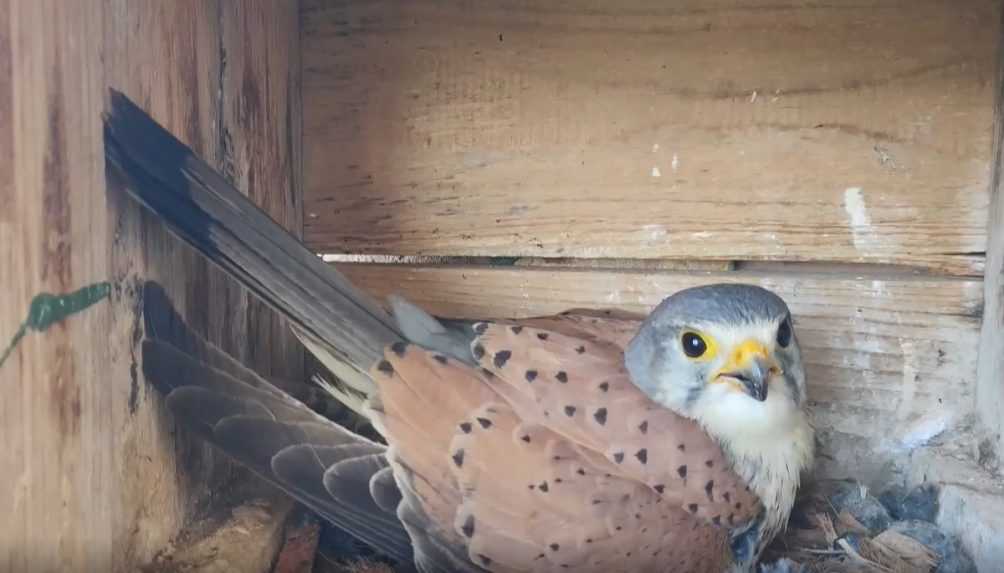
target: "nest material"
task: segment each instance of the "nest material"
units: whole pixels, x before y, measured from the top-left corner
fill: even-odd
[[[800,497],[788,529],[771,545],[763,561],[769,563],[787,558],[801,566],[792,570],[798,573],[931,573],[937,569],[939,562],[938,554],[919,541],[887,526],[877,533],[864,525],[847,510],[833,503],[832,492],[823,487],[816,487]]]

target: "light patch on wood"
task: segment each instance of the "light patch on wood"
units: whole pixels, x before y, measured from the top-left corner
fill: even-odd
[[[868,251],[875,240],[874,232],[864,199],[861,187],[848,187],[844,192],[844,208],[849,218],[849,226],[851,230],[854,247],[860,251]]]

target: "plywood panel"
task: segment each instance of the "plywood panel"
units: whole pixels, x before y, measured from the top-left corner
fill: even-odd
[[[337,266],[355,282],[381,296],[398,292],[439,315],[459,317],[513,317],[555,313],[574,307],[611,307],[646,313],[667,295],[686,287],[720,281],[757,283],[775,291],[790,303],[807,366],[809,391],[816,423],[828,442],[819,459],[827,474],[851,475],[867,480],[870,472],[888,471],[886,464],[901,460],[909,451],[966,418],[973,410],[975,364],[982,296],[982,281],[974,280],[896,276],[857,279],[826,275],[741,273],[609,272],[588,270],[506,269],[343,264]]]
[[[787,4],[765,1],[606,2],[462,1],[369,2],[308,0],[303,7],[306,211],[305,239],[322,252],[390,254],[819,260],[902,263],[980,275],[984,248],[998,3],[988,0],[948,3],[937,0],[803,2]]]
[[[188,518],[206,507],[209,486],[227,483],[236,475],[220,456],[172,427],[155,395],[147,390],[135,346],[142,336],[138,285],[147,278],[161,282],[196,328],[238,355],[256,354],[256,362],[291,376],[303,367],[289,343],[276,341],[276,351],[251,344],[247,324],[269,324],[261,309],[236,306],[222,292],[236,293],[216,273],[142,213],[105,174],[101,119],[107,85],[122,90],[216,166],[228,162],[234,175],[253,171],[263,184],[278,187],[266,199],[261,187],[254,195],[278,220],[299,232],[299,216],[291,198],[298,194],[295,157],[262,151],[289,147],[297,97],[272,79],[299,68],[294,49],[276,53],[267,74],[254,61],[240,67],[242,79],[269,78],[261,92],[236,92],[229,78],[227,52],[246,52],[265,36],[272,48],[296,38],[297,4],[248,1],[232,9],[253,14],[269,26],[250,26],[246,37],[221,24],[221,3],[198,0],[175,2],[104,0],[16,2],[0,0],[0,72],[0,133],[0,201],[0,346],[4,346],[25,319],[31,302],[42,293],[64,294],[89,284],[108,296],[40,332],[29,330],[0,367],[0,431],[5,443],[0,456],[0,569],[4,571],[131,571],[154,555]],[[239,105],[270,110],[251,124],[241,124],[232,110]],[[235,134],[243,152],[223,134]]]

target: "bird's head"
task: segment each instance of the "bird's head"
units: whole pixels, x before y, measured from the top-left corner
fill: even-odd
[[[699,422],[715,437],[729,441],[742,440],[782,439],[804,422],[805,376],[789,309],[779,296],[761,287],[739,284],[716,284],[683,290],[665,299],[647,318],[626,351],[626,365],[633,382],[654,401]]]

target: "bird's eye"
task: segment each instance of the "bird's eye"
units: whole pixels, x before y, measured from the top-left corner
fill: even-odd
[[[790,323],[790,321],[787,317],[780,325],[778,329],[776,339],[779,346],[786,349],[790,343],[792,334]]]
[[[696,358],[704,355],[708,348],[706,341],[701,336],[696,333],[687,331],[689,332],[682,333],[681,341],[684,353],[691,358]]]

